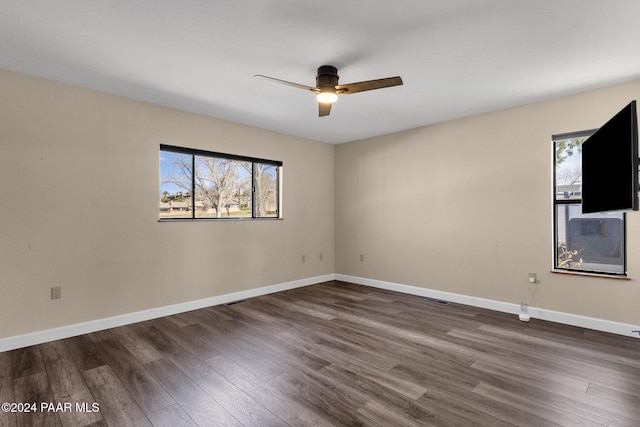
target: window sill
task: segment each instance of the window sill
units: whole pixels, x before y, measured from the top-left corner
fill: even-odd
[[[552,269],[551,273],[572,275],[579,276],[584,276],[604,278],[610,279],[621,280],[631,280],[631,278],[625,275],[618,275],[599,273],[595,273],[580,271],[562,270],[556,269]]]
[[[251,221],[281,221],[285,219],[282,217],[271,217],[245,218],[241,217],[231,218],[210,218],[164,218],[156,220],[161,223],[178,222],[216,222]]]

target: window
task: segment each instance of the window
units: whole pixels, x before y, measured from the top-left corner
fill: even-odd
[[[554,136],[554,211],[555,269],[614,275],[626,275],[625,213],[592,214],[582,214],[581,199],[582,170],[581,165],[581,145],[596,130]]]
[[[160,176],[159,215],[161,220],[179,219],[262,218],[279,218],[279,193],[282,162],[209,152],[164,145],[160,145]]]

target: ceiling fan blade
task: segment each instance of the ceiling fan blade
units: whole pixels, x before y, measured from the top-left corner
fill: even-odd
[[[318,103],[319,107],[319,117],[328,116],[330,113],[331,108],[332,104],[330,103]]]
[[[279,79],[263,75],[256,74],[254,77],[258,77],[266,79],[290,86],[312,91],[316,93],[319,92],[319,88],[304,85]]]
[[[340,95],[346,95],[366,91],[401,85],[403,84],[401,77],[397,76],[396,77],[392,77],[380,79],[351,83],[336,86],[336,92]]]

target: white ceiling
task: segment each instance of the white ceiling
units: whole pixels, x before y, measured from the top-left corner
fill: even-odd
[[[640,77],[640,0],[323,0],[0,0],[0,64],[1,68],[227,120],[330,143],[340,143],[427,125],[465,116],[583,91]],[[321,65],[337,66],[341,84],[400,75],[405,85],[341,97],[328,117],[319,118],[313,93],[253,77],[260,73],[314,87],[316,70]]]

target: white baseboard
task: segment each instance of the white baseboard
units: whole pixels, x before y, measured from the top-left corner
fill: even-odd
[[[334,280],[335,274],[320,276],[231,293],[203,299],[131,313],[60,327],[0,339],[0,352],[6,351],[79,335],[171,315],[254,297],[324,282]]]
[[[0,352],[6,351],[111,328],[217,305],[333,280],[337,280],[425,297],[514,314],[514,321],[517,321],[521,305],[487,299],[383,281],[340,274],[329,274],[320,276],[278,284],[167,306],[106,318],[0,339]],[[527,307],[527,312],[532,319],[538,319],[627,336],[640,338],[640,327],[628,324],[532,307]]]
[[[342,281],[394,291],[472,306],[513,314],[517,316],[522,312],[519,304],[507,303],[499,301],[458,294],[401,284],[340,274],[336,274],[334,279]],[[528,306],[527,313],[531,319],[538,319],[610,333],[638,338],[640,338],[640,326],[560,312]],[[518,317],[514,317],[515,321]]]

